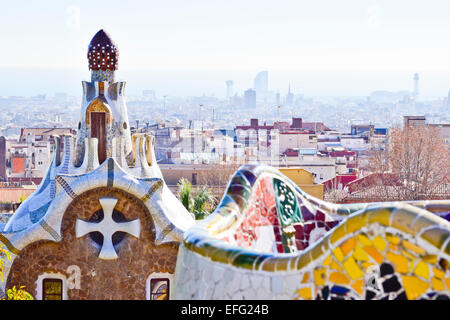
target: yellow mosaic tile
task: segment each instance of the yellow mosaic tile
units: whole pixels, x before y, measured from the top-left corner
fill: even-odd
[[[426,252],[426,250],[406,240],[403,240],[402,243],[405,248],[417,254],[422,255]]]
[[[386,233],[385,238],[386,236],[386,240],[387,240],[395,245],[399,244],[400,242],[400,238],[390,233]]]
[[[332,272],[329,277],[329,281],[334,283],[337,284],[341,284],[346,285],[350,283],[350,281],[348,277],[343,273],[339,272]]]
[[[432,268],[434,276],[440,279],[443,279],[445,274],[443,271],[435,267],[433,267],[433,270]]]
[[[387,226],[389,226],[389,222],[391,214],[391,211],[387,209],[379,209],[381,210],[377,210],[369,215],[368,220],[368,224],[373,223],[378,223]]]
[[[412,254],[405,250],[403,250],[401,251],[403,255],[409,259],[414,260],[418,258],[412,255]]]
[[[325,284],[326,274],[326,269],[324,268],[320,269],[318,269],[314,270],[314,279],[316,286],[321,286]]]
[[[333,253],[336,258],[339,262],[342,262],[344,258],[344,255],[341,249],[339,248],[341,247],[335,247],[337,248],[333,249]]]
[[[333,260],[331,264],[330,268],[335,270],[342,271],[343,269],[337,262]]]
[[[422,261],[420,261],[417,265],[414,270],[414,273],[418,276],[428,280],[430,274],[428,264]]]
[[[310,254],[302,254],[298,260],[296,265],[296,269],[299,270],[304,267],[309,263],[311,262],[311,258]],[[264,265],[263,266],[264,268]]]
[[[378,236],[374,238],[373,241],[374,246],[380,251],[382,252],[384,251],[386,247],[386,243],[384,239],[380,236]]]
[[[262,265],[262,270],[267,271],[276,271],[276,267],[278,260],[273,258],[269,258],[265,260]],[[304,254],[303,256],[305,256]]]
[[[345,226],[346,225],[342,224],[337,227],[336,228],[332,233],[330,237],[330,243],[332,244],[334,243],[346,235]]]
[[[409,265],[408,267],[409,260],[403,256],[401,255],[395,254],[391,252],[388,252],[386,255],[387,259],[394,263],[396,267],[396,270],[401,273],[407,273],[409,270]]]
[[[326,246],[319,244],[317,245],[315,245],[310,251],[311,256],[312,260],[316,260],[323,255],[324,252],[328,252],[328,243]]]
[[[342,244],[341,243],[340,247],[342,251],[344,256],[345,256],[355,247],[356,243],[356,239],[353,237],[349,239]]]
[[[446,278],[445,281],[447,288],[448,291],[450,291],[450,278]]]
[[[354,251],[353,252],[353,256],[356,260],[361,261],[368,261],[370,260],[368,255],[367,254],[360,245],[357,245]]]
[[[379,264],[381,264],[383,261],[383,257],[375,247],[371,246],[367,246],[363,248],[372,258],[373,259]]]
[[[435,264],[438,260],[437,256],[435,255],[425,255],[421,258],[425,261],[430,264]]]
[[[330,264],[331,260],[331,255],[329,255],[323,262],[322,264],[325,266],[328,266]]]
[[[372,244],[372,243],[368,237],[362,234],[358,234],[357,237],[358,241],[360,242],[362,246],[371,246]]]
[[[291,261],[290,260],[290,259],[283,258],[281,259],[277,259],[276,264],[276,271],[284,271],[288,270],[288,266]]]
[[[298,290],[298,292],[301,298],[308,300],[311,300],[312,298],[311,288],[307,287],[306,288],[302,288]]]
[[[351,279],[356,280],[362,277],[363,277],[364,274],[363,273],[355,261],[353,257],[351,257],[347,259],[343,264],[344,269],[346,270]]]
[[[352,287],[358,294],[363,295],[364,291],[364,281],[365,280],[361,279],[353,282]]]
[[[429,283],[418,278],[414,276],[402,276],[402,282],[408,299],[411,300],[415,300],[427,291],[429,287]]]
[[[442,291],[444,291],[445,290],[443,282],[439,279],[435,277],[434,276],[431,280],[433,290]]]
[[[364,214],[359,214],[354,216],[350,218],[345,222],[346,226],[346,232],[349,233],[359,230],[365,226],[367,225],[367,214],[362,213]]]

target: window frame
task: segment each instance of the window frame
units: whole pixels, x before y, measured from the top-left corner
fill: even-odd
[[[147,278],[146,283],[146,300],[151,300],[152,296],[151,287],[152,280],[168,280],[168,291],[167,289],[168,300],[171,300],[171,287],[173,283],[174,279],[174,274],[170,273],[164,273],[156,271],[156,272],[151,273]]]
[[[42,279],[42,300],[63,300],[63,296],[64,284],[63,280],[58,278],[53,278],[50,277]],[[46,283],[48,283],[49,282],[56,282],[60,283],[61,287],[61,292],[58,294],[50,293],[46,293]],[[61,298],[59,299],[46,299],[47,296],[58,296]]]
[[[38,278],[35,283],[36,283],[36,300],[43,300],[43,291],[44,289],[43,284],[45,279],[58,279],[62,281],[62,300],[68,300],[68,288],[69,288],[66,275],[63,274],[58,272],[46,272],[39,275]]]

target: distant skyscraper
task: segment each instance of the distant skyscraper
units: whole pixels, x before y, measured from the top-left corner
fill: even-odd
[[[227,93],[226,98],[229,99],[232,97],[233,93],[233,82],[232,80],[228,80],[226,81]]]
[[[291,88],[289,83],[288,92],[288,93],[286,97],[286,105],[293,105],[294,99],[294,95],[291,91]]]
[[[417,101],[419,96],[419,75],[420,74],[416,73],[414,75],[414,82],[413,97],[415,101]]]
[[[254,89],[256,92],[258,96],[258,98],[264,98],[268,91],[268,71],[262,71],[258,73],[254,79]]]
[[[253,108],[256,107],[256,91],[251,89],[248,89],[248,90],[244,92],[244,99],[245,107],[249,108]]]

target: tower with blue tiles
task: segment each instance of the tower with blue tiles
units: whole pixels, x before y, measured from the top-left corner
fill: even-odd
[[[88,45],[87,57],[91,80],[82,82],[83,91],[80,117],[76,136],[55,136],[53,158],[38,189],[24,201],[5,225],[0,225],[0,245],[9,251],[10,257],[2,271],[4,280],[0,282],[0,298],[5,296],[5,292],[10,288],[23,286],[37,299],[169,299],[179,245],[182,240],[184,232],[194,224],[194,218],[169,189],[165,182],[157,163],[154,151],[154,138],[151,134],[131,133],[125,99],[125,82],[114,80],[119,56],[118,47],[106,31],[99,30]]]

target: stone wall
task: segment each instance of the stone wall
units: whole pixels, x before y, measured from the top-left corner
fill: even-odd
[[[146,281],[149,275],[155,272],[174,273],[179,243],[167,243],[155,247],[155,236],[154,225],[150,213],[139,199],[121,190],[106,187],[102,187],[85,192],[74,199],[65,212],[61,226],[62,236],[61,242],[39,241],[32,244],[23,249],[15,259],[7,280],[7,288],[24,285],[28,291],[36,297],[37,293],[37,278],[44,273],[59,273],[71,277],[67,270],[72,265],[78,266],[81,272],[79,289],[75,288],[68,290],[68,299],[146,299]],[[98,258],[100,247],[87,235],[80,238],[75,237],[75,224],[77,218],[87,221],[94,212],[101,209],[98,198],[103,196],[111,196],[119,199],[115,208],[123,214],[127,220],[140,219],[141,227],[139,240],[128,234],[115,248],[119,257],[115,260],[102,260]]]

